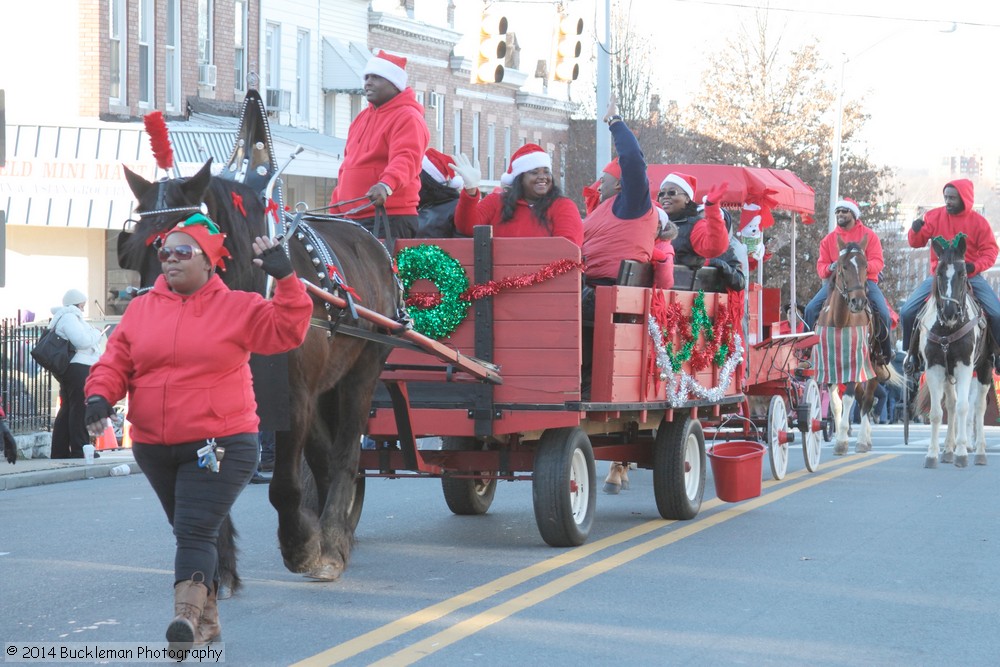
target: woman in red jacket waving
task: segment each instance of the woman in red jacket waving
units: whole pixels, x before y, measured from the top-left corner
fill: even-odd
[[[254,240],[255,264],[276,279],[274,299],[268,300],[255,293],[230,290],[215,272],[229,254],[223,245],[224,234],[204,215],[195,214],[167,233],[158,252],[162,272],[149,293],[132,301],[111,337],[104,355],[92,367],[86,385],[87,402],[85,420],[91,434],[100,433],[116,402],[128,394],[134,457],[162,504],[176,537],[174,596],[175,615],[165,635],[175,649],[216,640],[221,633],[217,610],[219,529],[234,502],[257,468],[258,420],[249,365],[249,353],[278,354],[303,344],[314,307],[280,245],[262,236]]]
[[[508,171],[500,177],[505,190],[501,193],[492,193],[479,200],[479,183],[481,176],[478,165],[474,164],[464,155],[455,156],[455,164],[450,165],[463,180],[464,188],[455,212],[456,229],[463,235],[470,236],[475,225],[492,225],[496,237],[521,237],[562,236],[581,246],[583,242],[583,225],[578,209],[573,201],[563,195],[553,179],[551,157],[537,144],[525,144],[513,154]]]

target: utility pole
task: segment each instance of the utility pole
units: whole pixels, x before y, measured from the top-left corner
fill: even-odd
[[[600,176],[602,168],[611,160],[611,145],[609,132],[600,124],[610,99],[610,0],[596,0],[595,31],[598,43],[597,56],[597,82],[596,90],[597,96],[595,114],[595,159],[595,177]]]

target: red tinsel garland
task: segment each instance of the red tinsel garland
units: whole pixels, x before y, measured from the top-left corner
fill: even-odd
[[[507,289],[518,289],[530,286],[550,279],[576,269],[583,269],[583,263],[563,258],[541,268],[535,273],[509,277],[471,286],[459,296],[460,300],[472,301],[495,295]],[[441,304],[441,297],[439,293],[422,292],[410,294],[406,301],[406,305],[419,308],[431,308]]]

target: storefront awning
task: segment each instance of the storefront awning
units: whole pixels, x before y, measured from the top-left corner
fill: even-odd
[[[8,124],[6,138],[6,165],[0,169],[0,209],[6,210],[7,224],[78,228],[119,229],[131,214],[134,198],[125,181],[122,164],[151,181],[166,175],[155,164],[143,123],[115,123],[95,121],[89,126]],[[178,172],[183,176],[191,176],[210,156],[220,169],[233,150],[238,118],[192,114],[193,121],[168,122]],[[332,178],[338,173],[344,150],[344,141],[315,132],[273,124],[271,129],[280,166],[299,144],[305,148],[289,166],[285,173],[292,175]]]
[[[371,53],[363,45],[359,45],[353,42],[346,44],[335,38],[323,38],[323,78],[322,87],[325,92],[357,92],[361,90],[364,76],[363,72],[366,64],[371,57]]]

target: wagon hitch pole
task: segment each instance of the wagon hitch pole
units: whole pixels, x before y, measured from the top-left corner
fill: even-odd
[[[359,316],[369,322],[383,328],[404,340],[414,343],[426,352],[452,364],[477,379],[495,384],[502,384],[502,378],[494,368],[463,355],[459,352],[413,330],[406,328],[401,329],[399,322],[362,306],[354,304]],[[313,283],[300,279],[310,294],[339,308],[345,309],[349,306],[345,299],[327,292]]]

